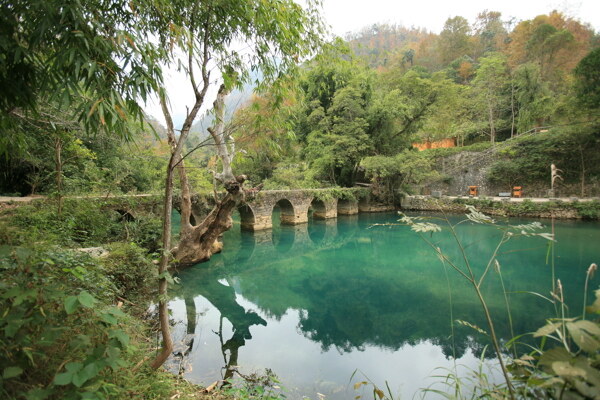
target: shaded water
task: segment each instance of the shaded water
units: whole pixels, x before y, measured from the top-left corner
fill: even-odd
[[[330,399],[353,398],[358,393],[347,383],[356,369],[383,388],[386,380],[394,394],[409,399],[417,391],[435,382],[436,368],[453,368],[452,356],[464,367],[477,368],[479,358],[488,342],[485,336],[470,328],[451,321],[463,320],[487,330],[482,310],[471,288],[455,271],[444,267],[423,240],[406,226],[372,226],[379,223],[395,222],[398,215],[391,213],[350,216],[293,227],[283,226],[267,231],[253,233],[241,232],[238,225],[224,235],[225,249],[211,260],[180,272],[181,285],[176,288],[170,306],[176,321],[175,338],[186,343],[180,350],[186,354],[186,377],[195,382],[209,384],[223,377],[227,366],[238,366],[244,374],[270,368],[280,377],[291,398],[318,398],[318,392]],[[556,312],[550,303],[528,292],[536,292],[548,296],[552,283],[550,266],[545,263],[549,243],[541,238],[521,238],[504,246],[499,257],[502,276],[508,292],[515,334],[534,331]],[[561,279],[572,315],[580,315],[585,272],[591,262],[599,262],[600,224],[588,222],[556,222],[555,275]],[[467,223],[458,226],[458,235],[465,246],[474,269],[481,273],[501,236],[496,228]],[[482,287],[497,325],[498,334],[504,342],[512,338],[498,272],[492,271]],[[461,255],[448,232],[435,233],[431,239],[457,261]],[[591,281],[590,292],[598,287],[599,277]],[[512,224],[524,222],[511,219]]]

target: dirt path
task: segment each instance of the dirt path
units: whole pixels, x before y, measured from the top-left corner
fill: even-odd
[[[36,196],[18,197],[14,197],[0,196],[0,203],[7,203],[14,202],[23,203],[30,202],[37,199],[44,199],[47,197],[43,196]]]
[[[113,198],[118,198],[141,197],[145,197],[160,196],[157,194],[129,194],[125,195],[104,195],[82,196],[64,196],[65,199],[71,198],[80,199],[84,199],[88,198],[90,199]],[[47,198],[47,196],[43,196],[39,195],[39,196],[12,197],[4,196],[0,196],[0,203],[12,203],[10,202],[19,203],[27,203],[36,200],[43,200]]]

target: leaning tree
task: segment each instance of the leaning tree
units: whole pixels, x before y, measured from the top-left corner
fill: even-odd
[[[276,84],[295,69],[298,62],[314,53],[320,45],[323,31],[317,1],[308,0],[303,7],[291,0],[176,0],[164,1],[158,0],[153,7],[146,10],[148,21],[167,28],[159,32],[158,39],[165,50],[163,62],[175,66],[186,75],[188,83],[195,96],[177,135],[168,98],[169,87],[160,87],[158,95],[166,123],[171,154],[166,171],[162,242],[163,251],[159,267],[159,315],[163,337],[163,349],[151,365],[156,368],[166,360],[172,349],[168,320],[167,297],[168,265],[174,259],[180,264],[192,264],[208,259],[214,253],[216,238],[231,227],[231,213],[244,198],[246,191],[243,186],[243,179],[235,177],[231,166],[234,150],[231,132],[224,127],[224,99],[230,91],[258,75],[262,77],[261,82],[255,82],[260,89],[269,86],[279,97],[283,96],[283,85]],[[224,193],[217,201],[212,211],[197,225],[191,224],[191,188],[186,174],[183,150],[191,128],[206,100],[209,87],[216,85],[220,86],[214,102],[215,124],[209,131],[220,162],[220,171],[214,171],[214,177],[223,187]],[[171,250],[171,217],[176,170],[181,184],[181,230],[179,244]]]

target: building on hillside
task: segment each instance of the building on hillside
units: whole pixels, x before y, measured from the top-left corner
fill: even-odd
[[[444,138],[446,139],[434,140],[429,140],[422,142],[413,143],[412,146],[416,148],[420,151],[427,150],[425,149],[447,148],[456,147],[457,143],[456,138]]]

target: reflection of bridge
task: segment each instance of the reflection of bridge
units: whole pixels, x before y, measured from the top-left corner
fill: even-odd
[[[312,215],[314,219],[326,219],[335,218],[339,215],[350,215],[362,212],[385,211],[394,209],[390,206],[374,202],[367,190],[351,188],[343,189],[314,189],[261,191],[253,198],[239,207],[242,230],[257,231],[272,228],[272,216],[274,208],[279,207],[281,224],[288,225],[295,225],[307,223],[309,216],[309,210],[312,209]],[[202,199],[197,196],[198,200],[194,202],[193,214],[197,222],[207,211],[207,199]]]
[[[213,260],[216,265],[223,263],[230,266],[246,262],[255,259],[275,261],[301,255],[315,250],[317,245],[321,248],[325,248],[339,242],[337,226],[337,221],[332,219],[318,221],[314,219],[312,224],[299,224],[292,226],[286,226],[278,230],[263,230],[243,233],[239,241],[233,240],[227,242],[227,251],[223,252],[221,257]],[[358,216],[354,215],[346,217],[346,222],[357,224]]]

